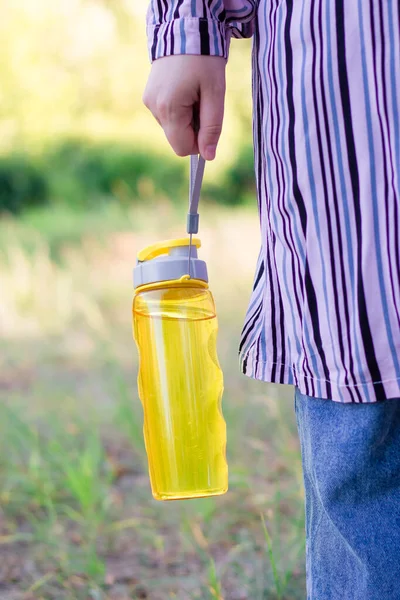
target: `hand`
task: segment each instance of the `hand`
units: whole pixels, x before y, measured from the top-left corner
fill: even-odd
[[[224,109],[226,59],[219,57],[184,55],[177,55],[157,59],[153,64],[143,97],[143,102],[152,113],[162,127],[171,146],[178,156],[186,156],[193,154],[200,153],[204,159],[211,160],[215,159],[216,150],[222,128]],[[199,119],[199,128],[197,133],[196,123]]]

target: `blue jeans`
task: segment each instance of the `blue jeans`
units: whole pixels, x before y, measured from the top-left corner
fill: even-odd
[[[395,399],[373,404],[345,404],[304,396],[296,388],[295,401],[296,415],[301,446],[305,489],[307,600],[400,600],[400,400]]]

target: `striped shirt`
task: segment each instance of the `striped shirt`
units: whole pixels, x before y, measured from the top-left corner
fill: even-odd
[[[243,373],[268,382],[295,384],[303,394],[342,402],[367,403],[400,396],[400,0],[152,0],[148,14],[149,47],[152,60],[162,56],[185,53],[227,56],[230,37],[253,37],[253,128],[258,202],[262,240],[253,289],[240,344],[240,357]]]

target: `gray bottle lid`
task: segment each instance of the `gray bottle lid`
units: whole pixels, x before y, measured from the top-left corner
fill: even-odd
[[[208,283],[208,276],[206,263],[198,258],[198,249],[201,245],[199,238],[193,238],[190,247],[190,238],[179,239],[167,240],[148,247],[138,253],[137,262],[136,266],[133,271],[133,278],[134,288],[148,284],[167,281],[178,280],[186,276],[189,279],[194,279],[201,280]]]

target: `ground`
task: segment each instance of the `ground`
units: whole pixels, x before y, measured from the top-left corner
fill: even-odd
[[[208,211],[202,218],[202,255],[209,264],[211,288],[216,298],[220,326],[218,348],[225,381],[223,409],[228,431],[229,492],[221,497],[180,502],[158,503],[151,496],[142,432],[142,411],[136,388],[137,356],[131,333],[131,271],[138,248],[159,239],[182,235],[182,228],[168,208],[160,209],[150,225],[144,227],[137,212],[133,215],[133,231],[117,229],[97,238],[94,232],[84,234],[77,244],[57,242],[55,250],[45,235],[37,236],[29,249],[23,243],[26,231],[13,222],[7,225],[8,242],[0,257],[0,451],[0,600],[117,600],[140,599],[299,600],[305,597],[303,499],[300,459],[293,409],[293,389],[252,381],[238,372],[237,347],[258,251],[259,234],[256,214],[242,209],[227,213]]]

